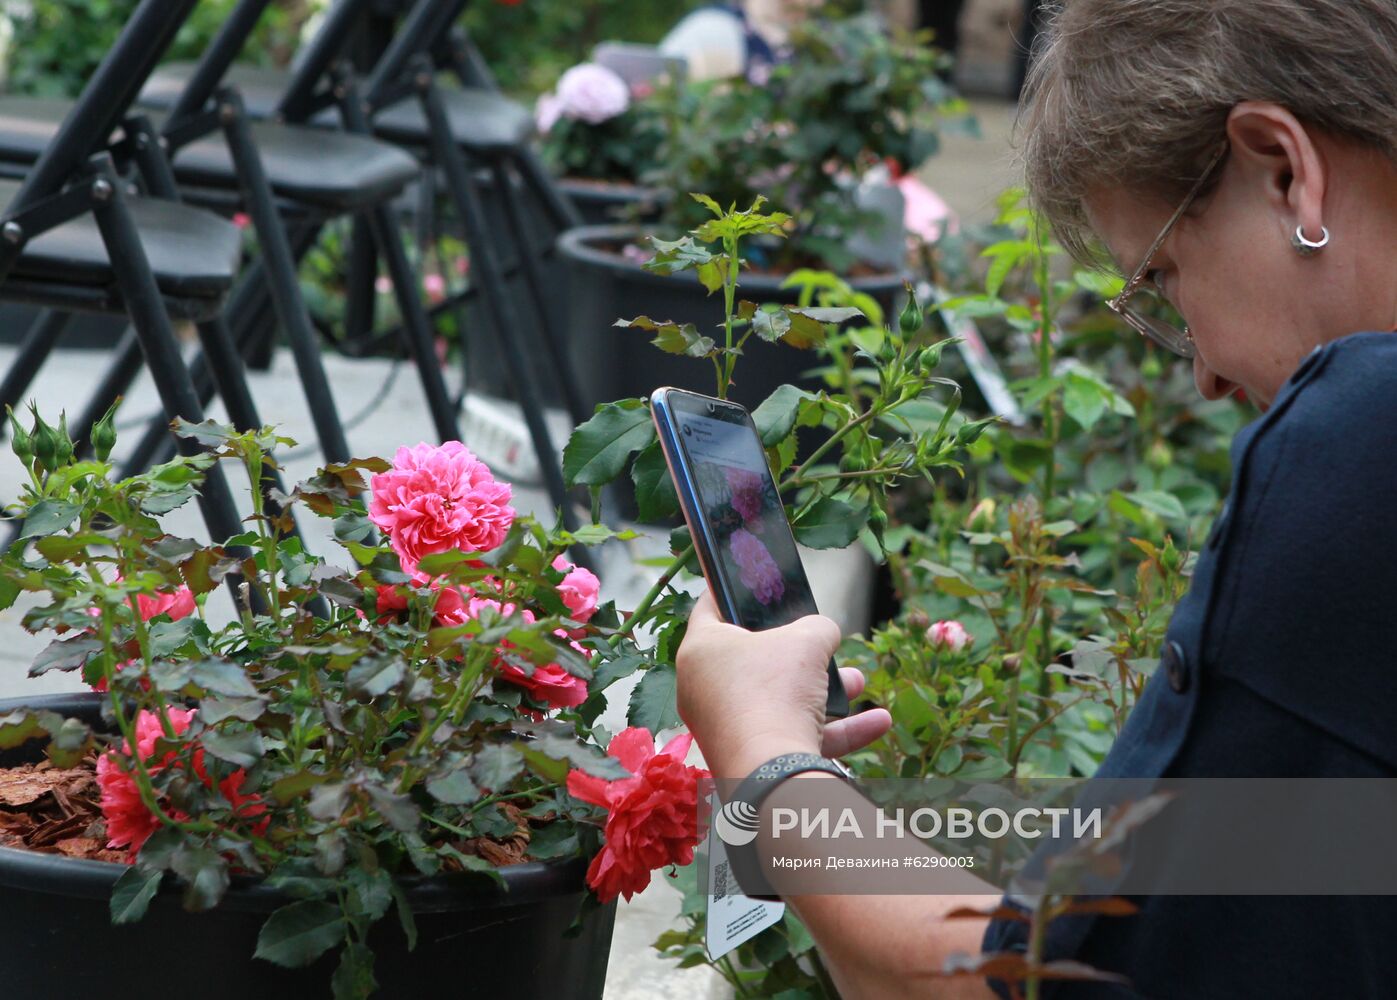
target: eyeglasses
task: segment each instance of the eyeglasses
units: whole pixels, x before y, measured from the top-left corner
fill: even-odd
[[[1202,174],[1168,221],[1146,253],[1144,259],[1118,295],[1107,302],[1108,306],[1138,333],[1180,357],[1190,359],[1194,357],[1195,350],[1192,336],[1186,325],[1181,329],[1176,325],[1130,303],[1131,299],[1142,295],[1157,306],[1160,301],[1158,289],[1145,281],[1154,257],[1178,221],[1188,209],[1215,171],[1227,152],[1228,146],[1224,142],[1213,156]]]

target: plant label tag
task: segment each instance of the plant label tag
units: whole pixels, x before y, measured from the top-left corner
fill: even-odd
[[[710,825],[703,847],[707,868],[706,927],[705,946],[710,959],[716,961],[730,951],[781,920],[785,912],[785,903],[754,900],[738,891],[722,841],[715,835],[714,827]],[[711,815],[722,807],[715,793],[710,800]]]

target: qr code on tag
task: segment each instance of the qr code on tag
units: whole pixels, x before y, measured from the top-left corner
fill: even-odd
[[[717,864],[714,868],[710,895],[713,897],[714,901],[721,900],[728,894],[729,864],[726,860]]]

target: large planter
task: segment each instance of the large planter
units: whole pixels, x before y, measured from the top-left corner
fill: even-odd
[[[568,177],[558,178],[557,184],[572,202],[587,225],[602,225],[644,221],[655,217],[668,195],[659,189],[627,183]]]
[[[562,233],[557,248],[569,271],[569,342],[572,363],[589,404],[627,397],[647,396],[654,388],[667,385],[711,394],[715,388],[713,365],[707,361],[666,354],[650,345],[645,333],[613,326],[617,319],[646,315],[654,319],[696,323],[699,330],[712,336],[723,318],[722,294],[708,295],[692,273],[664,276],[647,271],[614,249],[636,239],[641,230],[630,226],[584,226]],[[730,397],[753,408],[783,382],[818,387],[805,373],[821,363],[815,353],[751,339],[744,348]],[[782,277],[744,271],[738,296],[760,303],[794,303],[799,291],[781,288]],[[874,296],[892,316],[894,300],[902,291],[904,276],[898,272],[850,280],[854,288]]]
[[[177,982],[181,992],[207,1000],[246,1000],[250,997],[328,997],[336,958],[330,955],[305,970],[286,970],[252,958],[259,928],[269,913],[290,900],[256,883],[237,881],[217,910],[191,915],[182,910],[176,888],[165,886],[139,924],[112,926],[107,901],[123,865],[0,848],[0,994],[14,998],[101,997],[105,1000],[143,1000]],[[480,878],[457,876],[402,879],[416,917],[418,943],[411,953],[393,913],[378,923],[371,938],[381,998],[414,998],[424,996],[602,998],[615,910],[614,903],[591,914],[576,937],[565,936],[584,896],[585,860],[561,863],[526,863],[501,869],[508,891]],[[75,694],[0,701],[0,716],[22,707],[44,708],[98,724],[99,697]],[[39,743],[0,754],[0,768],[38,759]]]

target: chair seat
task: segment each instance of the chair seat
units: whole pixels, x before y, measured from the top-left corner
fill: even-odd
[[[461,146],[484,153],[507,151],[525,144],[533,134],[534,123],[530,112],[522,105],[498,93],[483,88],[440,88],[453,136]],[[267,117],[273,112],[291,77],[287,71],[238,64],[231,68],[225,81],[238,88],[251,117]],[[413,96],[382,109],[374,119],[375,133],[388,141],[415,146],[426,146],[429,136],[426,119],[419,100]],[[153,107],[170,108],[193,71],[193,63],[172,63],[159,68],[141,93],[140,103]],[[338,128],[341,121],[337,109],[330,108],[317,115],[313,123]]]
[[[478,88],[459,89],[443,87],[439,89],[453,137],[459,145],[482,153],[501,152],[520,148],[528,142],[533,133],[534,125],[532,116],[524,106],[498,93]],[[426,145],[429,136],[428,123],[420,101],[415,95],[382,109],[373,120],[376,134],[390,141],[410,145]]]
[[[228,70],[223,83],[237,87],[250,116],[255,119],[271,117],[292,76],[288,71],[236,63]],[[137,99],[139,105],[150,109],[167,110],[173,107],[193,73],[196,62],[171,62],[158,67],[148,80]]]
[[[273,190],[278,196],[340,212],[354,211],[393,197],[420,174],[420,167],[412,155],[394,145],[362,136],[270,122],[252,122],[251,131]],[[63,100],[15,97],[0,98],[0,160],[28,164],[36,160],[58,129],[71,104]],[[178,150],[173,164],[178,182],[204,188],[237,189],[237,179],[232,158],[222,133],[207,136]],[[153,120],[158,129],[161,117],[154,113]]]
[[[227,220],[207,211],[175,202],[146,198],[127,198],[143,246],[162,294],[183,299],[219,299],[230,289],[240,264],[242,244],[240,230]],[[116,280],[94,216],[88,213],[33,238],[26,246],[11,276],[17,279],[100,288],[112,286]],[[0,204],[9,204],[21,186],[18,181],[0,180]]]

